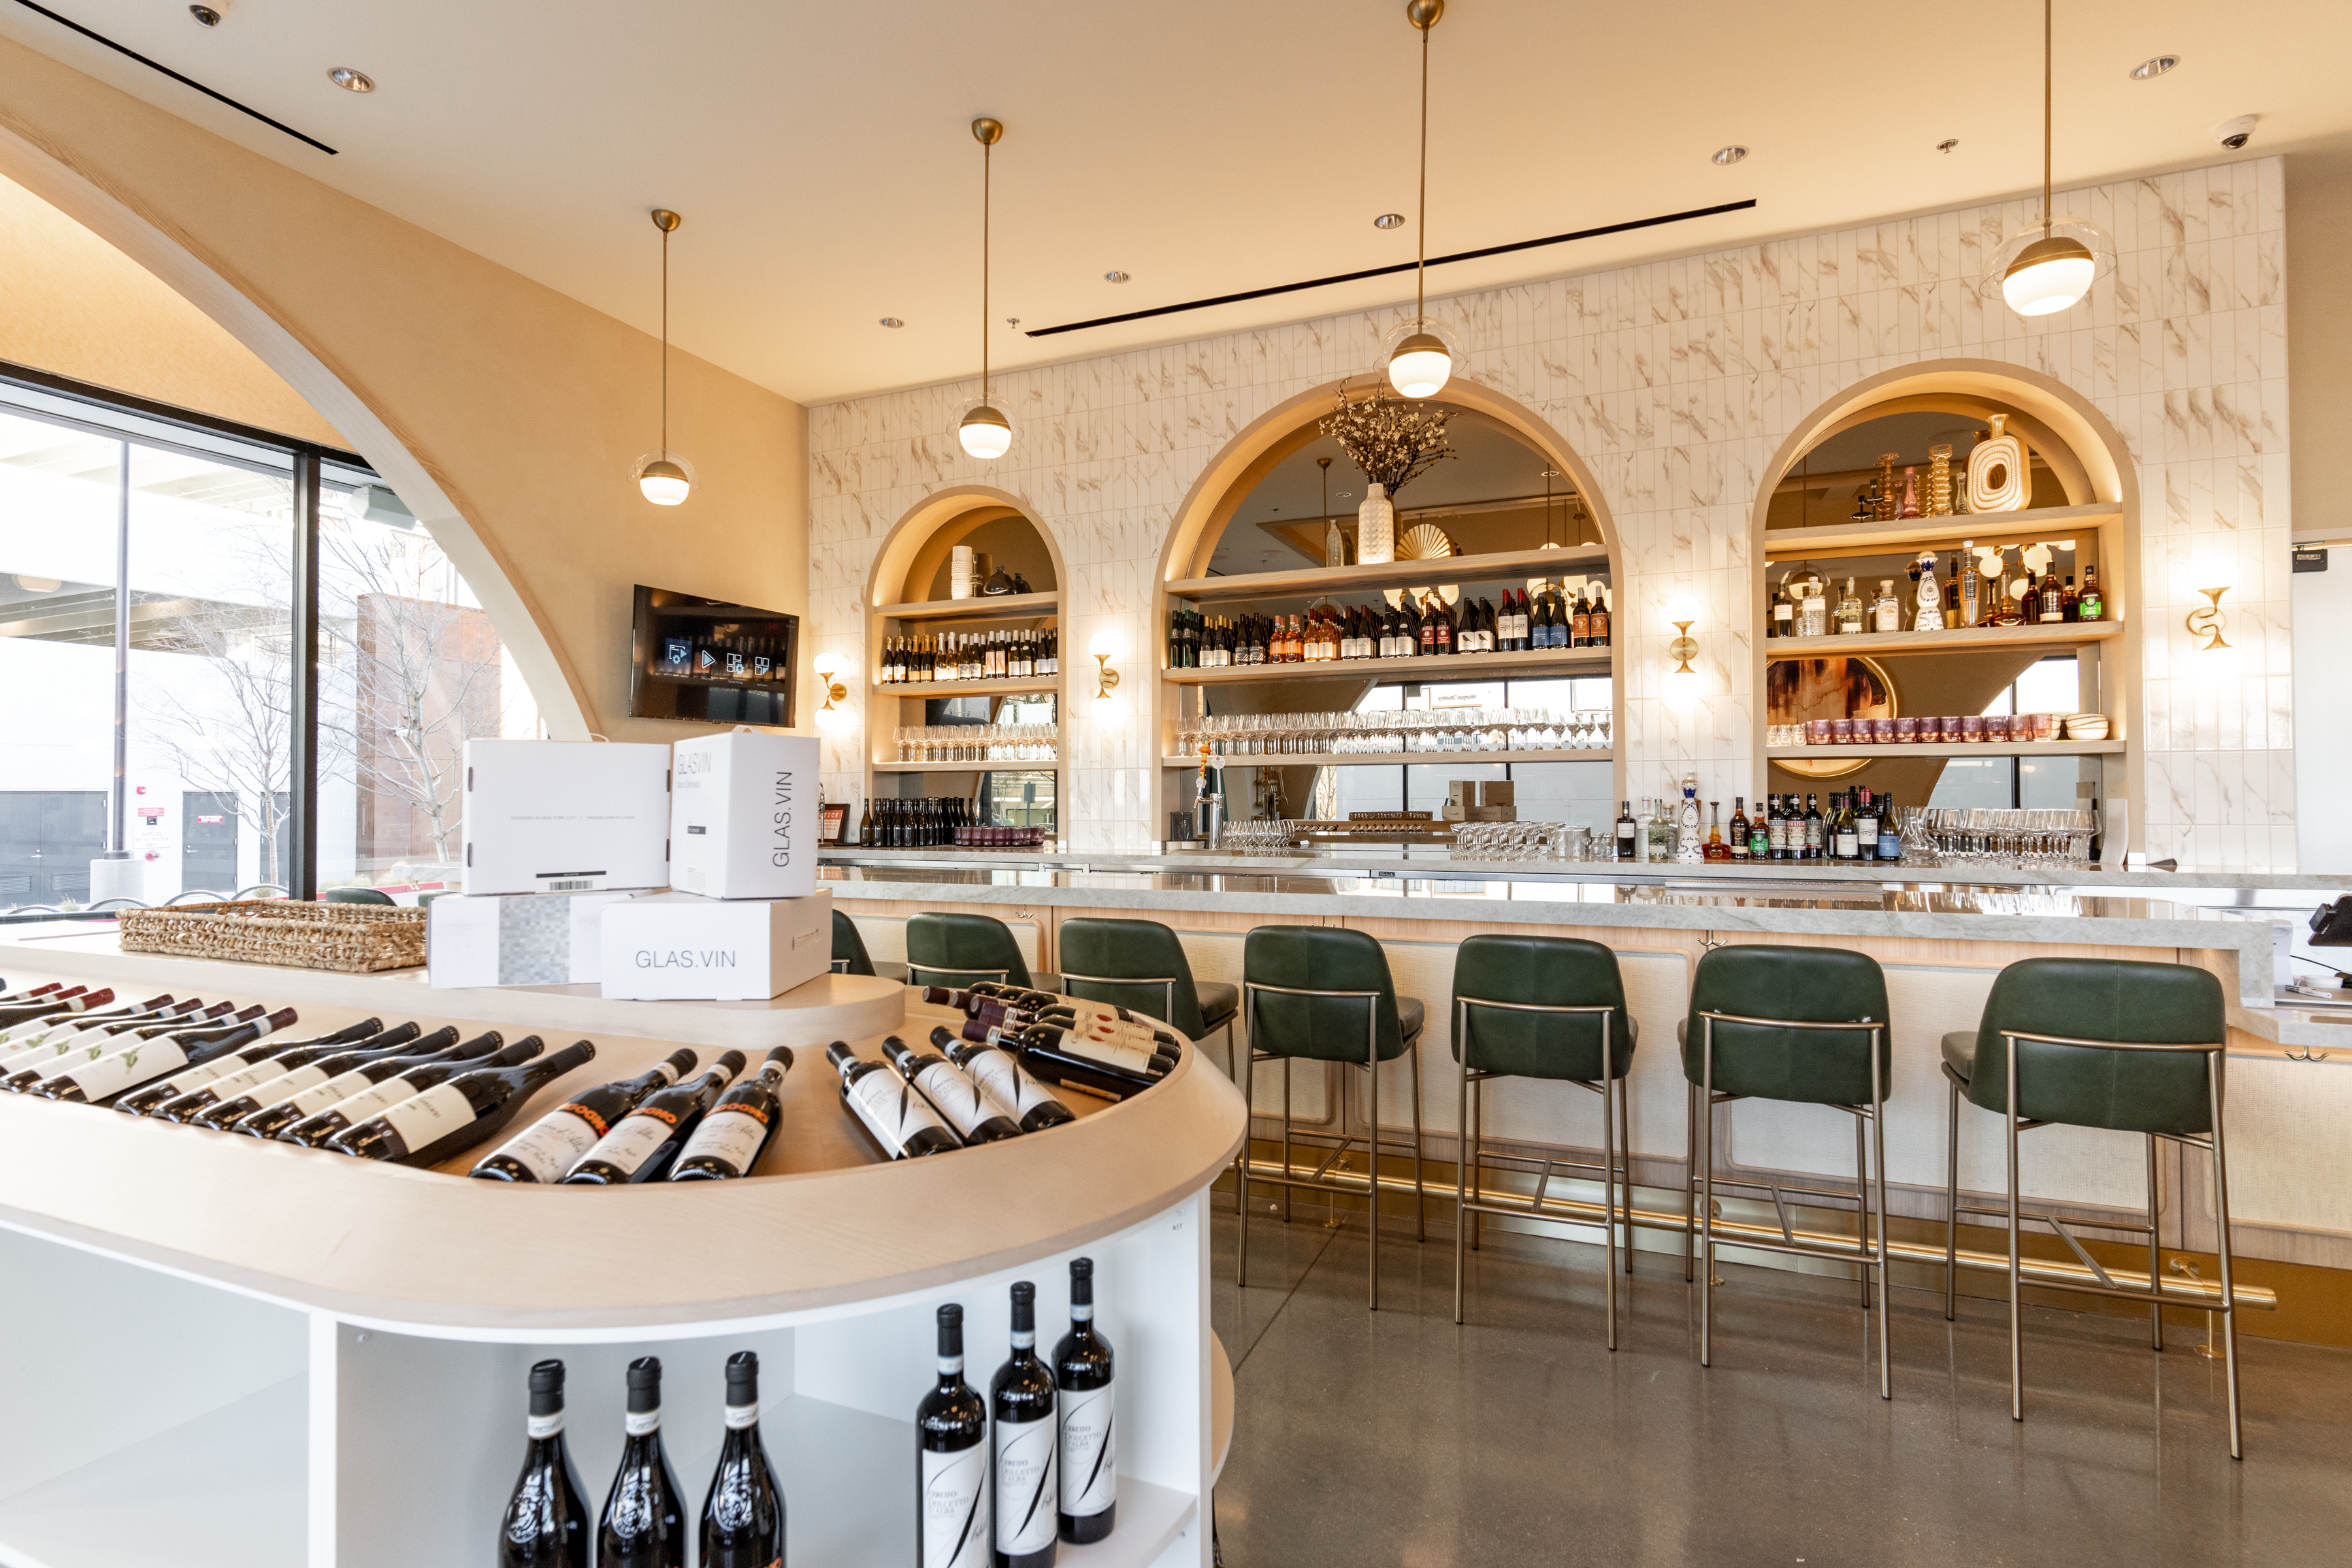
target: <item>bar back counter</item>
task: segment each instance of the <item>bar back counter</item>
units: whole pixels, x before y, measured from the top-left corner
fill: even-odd
[[[775,1138],[745,1180],[606,1188],[464,1180],[488,1143],[435,1169],[411,1169],[14,1095],[0,1096],[0,1561],[51,1568],[138,1563],[331,1568],[487,1564],[524,1448],[524,1370],[546,1354],[570,1363],[568,1435],[593,1509],[620,1455],[625,1363],[656,1353],[667,1369],[664,1429],[683,1488],[698,1508],[722,1436],[722,1362],[738,1349],[761,1354],[765,1436],[788,1500],[790,1561],[898,1568],[914,1554],[915,1406],[933,1382],[933,1313],[942,1302],[964,1304],[971,1383],[982,1388],[1007,1344],[1010,1283],[1032,1279],[1048,1343],[1065,1321],[1069,1258],[1094,1258],[1100,1326],[1118,1352],[1118,1528],[1097,1545],[1062,1548],[1066,1563],[1207,1565],[1206,1500],[1231,1434],[1231,1370],[1207,1323],[1205,1191],[1242,1142],[1239,1094],[1194,1052],[1156,1087],[1118,1104],[1077,1101],[1075,1124],[929,1159],[882,1163],[854,1131],[824,1047],[843,1038],[871,1060],[887,1033],[919,1041],[951,1016],[886,979],[829,975],[766,1004],[606,1003],[590,986],[433,991],[419,971],[365,976],[121,953],[109,925],[12,926],[0,940],[0,970],[11,986],[54,981],[297,1007],[303,1036],[374,1017],[597,1045],[595,1060],[533,1094],[516,1128],[585,1086],[644,1072],[675,1049],[793,1047]]]

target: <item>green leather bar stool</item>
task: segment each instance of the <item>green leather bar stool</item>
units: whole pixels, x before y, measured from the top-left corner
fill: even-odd
[[[992,917],[966,913],[925,912],[909,918],[906,930],[909,984],[961,987],[977,981],[997,981],[1025,988],[1036,986],[1007,925]]]
[[[1412,1161],[1417,1239],[1425,1239],[1425,1190],[1422,1164],[1422,1121],[1418,1049],[1426,1010],[1420,999],[1396,995],[1385,953],[1374,938],[1346,928],[1265,926],[1251,930],[1245,942],[1243,1012],[1245,1042],[1240,1087],[1247,1102],[1258,1060],[1284,1063],[1283,1176],[1259,1178],[1286,1189],[1286,1222],[1289,1191],[1303,1188],[1368,1196],[1370,1234],[1368,1305],[1377,1310],[1379,1220],[1378,1154],[1382,1142],[1402,1150],[1403,1140],[1383,1140],[1380,1132],[1377,1064],[1409,1053],[1412,1066]],[[1340,1133],[1307,1135],[1311,1147],[1328,1147],[1328,1157],[1305,1176],[1294,1173],[1290,1064],[1301,1059],[1344,1063],[1365,1072],[1370,1088],[1366,1137]],[[1252,1163],[1245,1142],[1238,1185],[1241,1227],[1235,1283],[1245,1287],[1248,1238],[1247,1205]],[[1331,1170],[1358,1142],[1366,1145],[1369,1167],[1365,1187],[1330,1177]]]
[[[1226,984],[1196,982],[1175,931],[1160,922],[1121,919],[1075,918],[1061,922],[1057,942],[1064,994],[1148,1014],[1163,1021],[1188,1038],[1199,1041],[1222,1029],[1225,1032],[1229,1075],[1234,1070],[1232,1027],[1239,1009],[1240,988]]]
[[[1943,1037],[1943,1070],[1950,1085],[1947,1242],[1947,1317],[1955,1311],[1958,1216],[1999,1216],[2006,1226],[2012,1418],[2023,1420],[2020,1235],[2026,1221],[2049,1226],[2094,1278],[2078,1284],[2037,1278],[2037,1286],[2148,1302],[2153,1349],[2162,1351],[2163,1289],[2158,1225],[2158,1140],[2208,1151],[2212,1158],[2219,1272],[2219,1300],[2176,1290],[2173,1300],[2221,1315],[2231,1456],[2242,1458],[2223,1117],[2226,1007],[2221,984],[2210,972],[2177,963],[2045,957],[2011,963],[1997,976],[1978,1028]],[[2075,1223],[2147,1237],[2148,1289],[2120,1284],[2088,1253],[2061,1216],[2024,1212],[2020,1199],[2019,1134],[2053,1124],[2138,1132],[2145,1138],[2148,1187],[2147,1225],[2105,1220]],[[1963,1094],[1972,1104],[2005,1117],[2007,1204],[2000,1211],[1960,1205],[1958,1191],[1958,1103]]]
[[[837,908],[832,914],[831,969],[833,973],[870,976],[876,975],[876,970],[854,920]]]
[[[322,902],[389,906],[397,903],[392,897],[379,889],[370,887],[344,887],[326,889],[321,895]]]
[[[1583,940],[1480,934],[1459,943],[1453,990],[1453,1041],[1460,1088],[1455,1232],[1455,1321],[1464,1321],[1465,1247],[1474,1215],[1491,1214],[1548,1219],[1540,1211],[1556,1168],[1600,1171],[1602,1174],[1606,1342],[1616,1349],[1620,1154],[1624,1189],[1623,1212],[1630,1216],[1631,1182],[1623,1083],[1637,1040],[1637,1026],[1626,1008],[1619,964],[1607,946]],[[1483,1108],[1486,1084],[1512,1077],[1570,1082],[1601,1097],[1603,1164],[1543,1158],[1537,1190],[1526,1205],[1489,1202],[1484,1192]],[[1530,1156],[1496,1155],[1508,1168],[1539,1163]],[[1629,1223],[1626,1265],[1630,1271],[1632,1239]]]
[[[1863,1306],[1869,1310],[1873,1273],[1878,1287],[1878,1353],[1882,1398],[1892,1398],[1886,1277],[1885,1107],[1891,1071],[1891,1026],[1883,971],[1869,956],[1846,950],[1752,944],[1718,946],[1706,952],[1694,975],[1689,1015],[1678,1027],[1690,1098],[1694,1149],[1686,1182],[1686,1212],[1697,1226],[1701,1364],[1711,1365],[1711,1313],[1715,1240],[1713,1202],[1717,1185],[1770,1193],[1782,1236],[1778,1242],[1740,1237],[1741,1247],[1855,1264],[1861,1277]],[[1713,1107],[1744,1098],[1829,1105],[1856,1117],[1856,1180],[1854,1192],[1717,1178],[1713,1172]],[[1857,1234],[1851,1248],[1800,1237],[1789,1222],[1785,1199],[1789,1194],[1857,1205]],[[1871,1153],[1866,1174],[1863,1152],[1866,1131]],[[1875,1184],[1875,1242],[1870,1232]]]

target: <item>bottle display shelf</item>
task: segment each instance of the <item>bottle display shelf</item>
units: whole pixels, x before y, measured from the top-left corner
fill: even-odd
[[[1555,549],[1463,555],[1336,568],[1325,567],[1173,580],[1162,584],[1169,596],[1202,603],[1367,594],[1388,588],[1413,586],[1443,582],[1466,584],[1517,582],[1530,577],[1604,573],[1610,568],[1606,547],[1596,544]]]
[[[1612,671],[1612,648],[1601,647],[1388,658],[1379,658],[1203,668],[1162,668],[1161,679],[1178,685],[1249,684],[1309,679],[1369,679],[1407,675],[1431,682],[1474,681],[1508,677],[1605,675]]]
[[[1612,748],[1463,752],[1424,752],[1363,753],[1322,752],[1231,755],[1222,758],[1226,767],[1279,767],[1347,765],[1391,765],[1570,763],[1612,763],[1617,755]],[[1163,756],[1162,766],[1171,769],[1198,769],[1199,756]]]
[[[1929,632],[1868,633],[1764,639],[1761,645],[1767,661],[1846,655],[1900,654],[1957,654],[2040,649],[2063,650],[2119,638],[2124,635],[2124,623],[2115,620],[2050,625],[2032,624],[2011,627],[1984,626]]]
[[[1979,544],[2042,539],[2120,521],[2122,513],[2114,502],[2030,509],[2016,511],[1973,513],[1804,528],[1769,530],[1764,536],[1767,562],[1829,559],[1912,551],[1929,544],[1956,549],[1963,540],[1975,540]]]
[[[987,772],[1037,772],[1058,773],[1063,765],[1058,760],[1014,760],[997,759],[980,761],[925,762],[877,761],[871,765],[877,773],[940,773]]]
[[[1059,614],[1060,594],[1049,591],[1022,595],[978,595],[970,598],[892,604],[876,606],[872,612],[877,617],[907,621],[935,620],[1037,619]]]
[[[908,698],[971,697],[1034,693],[1059,693],[1063,677],[1056,675],[1031,678],[898,683],[874,682],[871,689],[877,696]]]
[[[1767,748],[1766,756],[1770,760],[1836,761],[1841,759],[2011,757],[2121,755],[2126,751],[2126,743],[2118,738],[2096,742],[2022,742],[1834,744]]]

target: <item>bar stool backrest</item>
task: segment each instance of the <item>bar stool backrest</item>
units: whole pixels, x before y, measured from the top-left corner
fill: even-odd
[[[1192,972],[1176,932],[1160,922],[1122,919],[1078,918],[1065,920],[1058,929],[1058,954],[1066,994],[1123,1007],[1160,1019],[1187,1038],[1200,1038],[1207,1033]]]
[[[2219,1047],[2226,1043],[2226,1003],[2218,978],[2200,968],[2163,963],[2053,957],[2012,963],[1998,975],[1982,1016],[1968,1098],[1979,1108],[2006,1112],[2008,1030],[2034,1035],[2133,1044]],[[2178,1136],[2210,1132],[2210,1058],[2195,1052],[2108,1050],[2027,1040],[2019,1042],[2019,1110],[2021,1120]]]
[[[981,980],[1001,981],[1024,988],[1034,984],[1008,927],[995,918],[968,913],[923,912],[909,918],[906,936],[910,984],[960,985]]]
[[[1889,1011],[1883,971],[1868,955],[1837,949],[1744,943],[1708,950],[1696,970],[1683,1048],[1686,1076],[1694,1083],[1702,1081],[1706,1013],[1797,1023],[1889,1022]],[[1873,1100],[1868,1031],[1730,1023],[1719,1018],[1714,1023],[1714,1089],[1720,1094],[1855,1107]],[[1879,1031],[1879,1082],[1891,1083],[1891,1028]]]
[[[852,918],[837,909],[832,914],[831,967],[834,973],[871,976],[876,973],[861,935]]]
[[[1260,926],[1248,932],[1244,949],[1244,1009],[1255,1008],[1250,1037],[1254,1049],[1288,1057],[1362,1063],[1367,1038],[1364,1000],[1354,997],[1287,995],[1296,991],[1374,993],[1378,1059],[1391,1059],[1403,1051],[1392,981],[1385,955],[1378,942],[1363,931],[1334,927]]]
[[[381,890],[371,887],[344,887],[326,889],[322,895],[322,901],[333,903],[380,905],[395,905],[397,900]]]
[[[1609,1007],[1610,1077],[1622,1078],[1629,1068],[1635,1036],[1615,954],[1604,944],[1578,939],[1481,934],[1463,940],[1457,952],[1453,990],[1463,1033],[1454,1040],[1454,1055],[1474,1070],[1528,1078],[1593,1081],[1602,1077],[1601,1015],[1516,1012],[1506,1006],[1477,1006],[1480,1002],[1548,1007]]]

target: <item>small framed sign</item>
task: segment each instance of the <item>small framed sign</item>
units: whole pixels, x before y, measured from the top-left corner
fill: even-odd
[[[2296,546],[2292,549],[2292,569],[2294,573],[2326,572],[2328,568],[2328,549],[2324,546]]]

